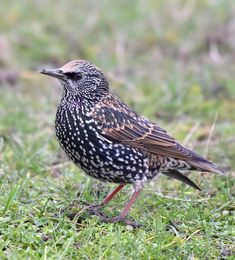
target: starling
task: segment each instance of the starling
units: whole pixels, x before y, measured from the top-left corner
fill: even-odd
[[[191,170],[220,173],[223,171],[206,159],[189,149],[179,143],[164,130],[154,123],[140,115],[131,108],[113,93],[109,90],[109,83],[106,77],[98,67],[87,61],[83,60],[74,60],[57,69],[43,69],[41,73],[57,78],[60,82],[63,88],[63,94],[56,114],[55,127],[56,135],[62,148],[68,157],[77,166],[90,176],[98,179],[102,181],[117,183],[118,185],[103,201],[100,205],[105,205],[127,184],[132,184],[134,187],[134,192],[119,217],[113,218],[116,222],[125,219],[131,206],[134,202],[147,181],[151,180],[160,173],[176,179],[196,189],[201,190],[198,186],[186,176],[182,174],[182,171]]]

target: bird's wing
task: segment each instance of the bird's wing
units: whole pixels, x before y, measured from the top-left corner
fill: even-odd
[[[180,159],[188,162],[189,165],[196,169],[221,173],[221,170],[216,166],[198,154],[187,148],[181,145],[163,129],[158,126],[158,125],[139,115],[117,97],[111,94],[99,103],[98,103],[92,112],[92,117],[95,118],[102,135],[109,140],[119,143],[125,144],[131,147],[140,149],[147,152],[158,155]]]
[[[110,99],[106,99],[95,108],[92,115],[96,120],[101,130],[102,135],[107,138],[116,142],[126,144],[132,147],[141,149],[154,154],[181,159],[183,160],[190,159],[198,158],[198,155],[193,152],[185,147],[182,146],[173,139],[166,131],[150,121],[140,116],[133,110],[119,99],[111,97]]]

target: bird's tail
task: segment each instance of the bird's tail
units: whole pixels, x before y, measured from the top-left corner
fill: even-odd
[[[211,162],[202,157],[198,159],[197,160],[187,161],[188,164],[197,170],[202,171],[215,172],[213,173],[223,174],[224,172],[223,170]]]
[[[191,168],[190,170],[196,170],[206,172],[206,171],[211,172],[222,174],[224,173],[223,170],[218,167],[211,162],[202,157],[198,155],[197,154],[197,158],[193,160],[187,161],[187,164],[192,167]],[[176,179],[196,189],[201,190],[194,182],[184,175],[179,171],[175,169],[171,169],[166,172],[163,172],[163,174],[168,176],[169,177]]]
[[[184,175],[179,171],[174,169],[172,169],[166,172],[163,172],[163,174],[167,176],[178,180],[196,189],[201,190],[194,182]]]
[[[206,171],[211,172],[222,174],[224,173],[224,171],[213,163],[197,153],[188,148],[185,147],[179,144],[177,144],[178,149],[180,149],[184,151],[184,153],[188,154],[190,156],[185,161],[191,168],[190,170]]]

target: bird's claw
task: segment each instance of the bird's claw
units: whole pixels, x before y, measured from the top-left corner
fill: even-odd
[[[89,204],[88,202],[80,200],[79,202],[84,205],[88,207],[87,208],[88,210],[92,210],[99,209],[103,207],[103,204],[102,203],[96,204]]]
[[[136,221],[125,218],[119,216],[117,217],[112,217],[107,219],[109,220],[103,222],[119,223],[124,223],[126,225],[132,226],[134,228],[139,228],[141,225],[137,222]]]
[[[101,222],[110,223],[122,223],[126,225],[132,226],[134,228],[139,228],[141,225],[137,222],[136,221],[121,217],[120,216],[116,217],[109,217],[105,215],[103,215],[105,214],[98,209],[100,208],[88,208],[88,212],[93,215],[97,216],[100,220]]]

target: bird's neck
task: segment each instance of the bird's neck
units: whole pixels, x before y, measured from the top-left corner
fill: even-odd
[[[81,112],[85,113],[90,112],[103,97],[101,96],[91,97],[93,98],[84,97],[80,95],[74,95],[68,92],[69,91],[64,91],[61,99],[60,106],[61,106],[67,109],[71,109],[75,108],[80,110]]]

